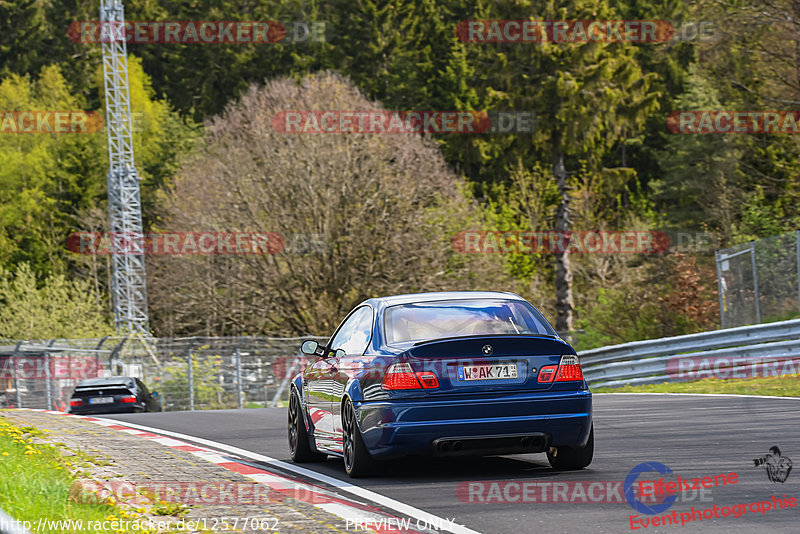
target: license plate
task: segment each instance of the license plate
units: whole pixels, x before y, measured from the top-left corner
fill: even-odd
[[[113,397],[94,397],[89,399],[89,404],[107,404],[115,402]]]
[[[486,380],[507,379],[515,379],[518,377],[516,364],[490,364],[485,365],[470,365],[458,366],[458,381]]]

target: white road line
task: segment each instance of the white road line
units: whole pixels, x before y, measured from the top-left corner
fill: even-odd
[[[157,434],[161,434],[198,443],[247,458],[263,462],[269,465],[292,472],[335,487],[340,490],[368,500],[411,518],[435,525],[441,525],[441,530],[451,532],[455,534],[480,534],[465,526],[449,522],[447,519],[439,517],[407,504],[339,479],[263,455],[214,441],[175,432],[122,421],[111,420],[103,418],[96,418],[102,421],[147,431]]]
[[[687,393],[669,393],[647,392],[622,392],[618,393],[593,393],[593,396],[606,395],[660,395],[683,396],[696,396],[719,397],[735,397],[748,398],[771,399],[779,399],[800,400],[800,397],[771,396],[763,395],[728,394]]]

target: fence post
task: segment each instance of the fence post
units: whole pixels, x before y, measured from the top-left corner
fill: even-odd
[[[751,252],[751,256],[754,291],[755,310],[756,316],[756,325],[761,323],[760,309],[759,298],[758,279],[755,255],[755,250],[754,241],[750,240]]]
[[[720,254],[719,250],[715,250],[715,260],[717,273],[718,289],[719,304],[721,324],[721,328],[724,330],[725,326],[724,297],[723,292],[722,276],[720,266]]]
[[[189,395],[189,409],[193,411],[195,408],[194,388],[193,371],[193,357],[191,348],[188,353],[187,362],[187,372]]]
[[[44,354],[46,390],[46,402],[47,410],[53,410],[53,397],[52,393],[53,387],[51,375],[50,371],[50,367],[51,357],[49,352],[45,352]]]
[[[110,336],[104,336],[95,348],[95,377],[99,378],[101,377],[100,366],[101,366],[100,359],[100,351],[103,345]],[[71,365],[70,367],[70,374],[71,372]]]
[[[12,354],[11,360],[12,360],[13,379],[15,392],[16,404],[15,408],[22,408],[22,400],[19,383],[18,372],[18,367],[17,354],[22,343],[22,341],[18,341]]]
[[[237,404],[239,409],[243,409],[243,393],[242,380],[241,357],[241,352],[239,347],[237,344],[236,353],[236,372],[237,394]]]

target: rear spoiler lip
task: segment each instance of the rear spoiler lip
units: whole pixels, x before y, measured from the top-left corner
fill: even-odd
[[[413,344],[412,347],[443,341],[447,341],[482,338],[490,337],[503,338],[542,338],[550,340],[559,341],[566,344],[561,338],[555,335],[545,334],[474,334],[476,335],[462,336],[455,336],[443,338],[438,338],[419,341]]]
[[[79,391],[102,390],[111,390],[124,389],[129,390],[134,388],[124,385],[105,385],[103,386],[77,386],[74,391],[78,392]]]

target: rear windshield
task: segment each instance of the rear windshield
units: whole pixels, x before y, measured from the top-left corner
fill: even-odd
[[[525,302],[519,301],[484,299],[456,300],[399,305],[388,307],[385,313],[385,331],[388,344],[452,337],[493,334],[533,334],[556,335],[555,331],[537,310]]]

